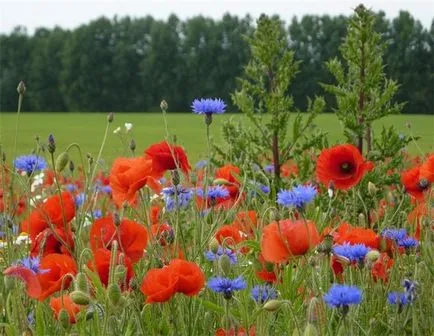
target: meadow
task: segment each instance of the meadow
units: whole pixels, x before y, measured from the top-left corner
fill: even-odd
[[[102,113],[24,113],[20,117],[16,154],[29,154],[36,145],[35,137],[39,135],[41,143],[45,143],[49,134],[54,134],[57,138],[59,149],[65,148],[71,143],[75,142],[80,145],[83,153],[89,153],[96,156],[100,148],[106,124],[106,114]],[[165,139],[165,127],[162,113],[115,113],[115,118],[109,131],[103,155],[108,165],[118,156],[127,155],[125,143],[134,137],[138,154],[153,142]],[[412,143],[407,150],[414,155],[434,151],[434,115],[394,115],[382,119],[374,124],[374,134],[380,131],[383,126],[395,126],[398,132],[421,138],[416,142]],[[177,142],[185,148],[192,162],[196,162],[204,157],[206,153],[205,131],[202,117],[189,113],[169,113],[167,118],[169,133],[177,136]],[[0,142],[7,154],[12,155],[15,140],[16,118],[16,113],[1,113],[0,118]],[[329,142],[333,144],[344,140],[341,124],[334,114],[322,114],[314,121],[317,127],[328,132]],[[221,126],[229,117],[241,120],[247,119],[241,114],[226,114],[214,118],[211,134],[214,143],[220,143],[222,139]],[[124,124],[129,122],[133,125],[131,131],[127,133]],[[120,132],[114,135],[113,131],[118,127],[122,128]]]

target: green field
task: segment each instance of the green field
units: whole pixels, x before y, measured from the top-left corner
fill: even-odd
[[[39,136],[44,143],[50,133],[54,133],[59,151],[72,142],[80,143],[83,153],[91,153],[96,157],[100,147],[106,125],[106,114],[96,113],[24,113],[20,117],[17,145],[17,154],[28,154],[35,146],[35,136]],[[162,114],[158,113],[117,113],[111,126],[103,155],[104,160],[110,161],[117,156],[125,154],[125,146],[119,134],[113,134],[113,130],[120,126],[124,135],[129,139],[133,136],[137,144],[137,152],[140,153],[149,145],[165,138],[165,128]],[[206,151],[205,130],[202,117],[197,115],[180,113],[168,114],[168,126],[170,134],[177,136],[177,142],[183,145],[186,149],[191,161],[194,162],[203,157]],[[374,132],[380,130],[382,125],[393,125],[402,133],[421,137],[417,144],[409,145],[409,151],[415,154],[434,151],[434,117],[426,115],[399,115],[388,117],[374,125]],[[9,158],[13,156],[16,122],[16,114],[8,113],[1,113],[0,118],[0,141]],[[316,121],[317,126],[327,131],[331,144],[343,140],[342,128],[336,117],[330,114],[323,114],[318,117]],[[242,115],[236,114],[215,116],[211,129],[213,141],[218,143],[221,139],[220,127],[223,121],[232,118],[243,119]],[[124,126],[126,122],[132,123],[133,127],[130,133],[126,135]],[[405,126],[407,122],[411,123],[411,130]]]

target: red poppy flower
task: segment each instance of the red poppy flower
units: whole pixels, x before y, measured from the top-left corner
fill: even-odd
[[[152,163],[155,171],[162,172],[169,170],[174,170],[178,168],[180,169],[187,175],[191,168],[186,154],[183,148],[175,145],[171,145],[165,141],[152,145],[145,150],[145,158],[152,159]]]
[[[425,217],[427,220],[427,222],[432,222],[434,219],[434,207],[430,206],[430,207],[427,206],[427,202],[421,202],[408,214],[407,218],[410,223],[416,226],[416,229],[414,234],[415,238],[419,240],[420,238],[422,225],[422,221]],[[431,230],[434,230],[434,226],[432,226]]]
[[[375,281],[382,280],[383,282],[387,282],[391,267],[393,266],[394,262],[386,253],[381,253],[380,257],[379,258],[372,266],[371,270],[371,274],[374,280]]]
[[[104,248],[111,249],[112,242],[116,240],[119,244],[119,248],[123,252],[130,258],[133,263],[136,263],[139,259],[143,257],[148,240],[148,234],[146,228],[142,225],[136,222],[122,218],[118,227],[115,226],[112,215],[95,220],[90,230],[90,244],[93,251],[101,247]]]
[[[61,198],[58,194],[49,198],[43,203],[33,210],[28,219],[23,221],[21,224],[21,231],[28,233],[31,239],[35,239],[37,235],[45,229],[50,227],[50,224],[61,229],[65,229],[69,232],[69,222],[75,217],[75,202],[73,196],[68,192],[61,192]],[[62,215],[62,204],[64,211]]]
[[[31,248],[30,252],[32,256],[44,256],[48,254],[56,253],[63,254],[69,254],[69,251],[72,251],[74,247],[74,238],[71,231],[66,232],[62,229],[55,228],[54,230],[47,228],[38,234],[34,240],[32,240]]]
[[[421,166],[420,168],[420,172],[421,178],[425,179],[431,183],[434,183],[434,154],[433,154],[429,156]]]
[[[71,324],[76,322],[76,315],[82,310],[84,306],[78,305],[73,302],[69,295],[62,295],[64,296],[54,298],[54,297],[50,299],[50,306],[53,312],[56,319],[60,318],[59,317],[59,314],[62,309],[66,310],[69,316],[69,320]]]
[[[279,263],[288,261],[290,257],[305,254],[311,248],[320,243],[320,237],[315,224],[311,221],[298,220],[294,222],[290,220],[282,220],[278,222],[280,223],[274,222],[264,227],[261,242],[261,251],[266,261],[274,263]]]
[[[240,212],[237,214],[232,225],[238,229],[246,234],[252,235],[258,224],[257,212],[253,210],[249,210],[251,211]]]
[[[215,177],[216,180],[220,180],[228,190],[231,198],[235,200],[238,196],[240,183],[237,177],[240,175],[240,169],[234,165],[228,164],[223,166],[216,170]]]
[[[379,245],[380,241],[379,237],[373,230],[356,227],[352,227],[349,223],[344,223],[340,225],[340,226],[333,235],[335,244],[340,244],[349,243],[353,245],[358,244],[363,244],[368,247],[374,248],[375,249],[379,249]]]
[[[296,164],[291,160],[290,160],[285,163],[281,165],[280,170],[281,176],[285,177],[296,176],[298,175],[298,168]]]
[[[160,217],[162,210],[160,206],[151,206],[150,211],[150,219],[152,224],[156,224],[159,222],[160,218]]]
[[[405,188],[406,192],[415,198],[420,201],[424,201],[424,191],[426,191],[429,186],[428,180],[421,180],[420,173],[421,166],[416,166],[404,172],[401,175],[401,181]]]
[[[173,273],[177,275],[178,279],[176,291],[184,294],[188,296],[193,296],[197,294],[203,287],[205,283],[205,278],[204,274],[197,264],[180,259],[175,259],[170,262],[168,267],[171,269]]]
[[[316,175],[319,181],[328,187],[332,182],[336,189],[345,190],[349,189],[360,182],[367,171],[372,170],[373,166],[372,162],[366,162],[356,147],[349,144],[340,145],[327,149],[323,150],[317,160]]]
[[[162,176],[161,172],[153,170],[153,162],[142,157],[136,158],[117,158],[114,162],[110,174],[109,180],[112,191],[113,200],[118,207],[122,206],[125,201],[132,205],[136,204],[136,195],[138,190],[147,185],[157,193],[161,192],[161,184],[156,180]]]
[[[244,327],[234,328],[229,329],[231,330],[226,330],[222,328],[217,329],[215,335],[218,336],[255,336],[256,334],[256,330],[255,326],[251,326],[247,332]]]
[[[222,225],[218,230],[215,235],[215,237],[218,241],[220,245],[235,248],[243,239],[239,230],[236,226],[232,225]]]
[[[106,287],[109,282],[109,278],[111,258],[111,251],[104,248],[98,248],[94,253],[94,262],[92,261],[88,262],[88,266],[91,270],[95,270],[98,274],[101,281]],[[118,250],[117,255],[115,262],[116,265],[122,264],[126,267],[127,271],[126,273],[125,284],[129,284],[131,279],[134,275],[132,264],[130,258],[124,255],[121,258],[121,254]],[[123,286],[121,287],[125,288],[128,286]]]
[[[159,269],[152,269],[147,272],[143,280],[141,285],[141,289],[142,293],[146,296],[146,303],[150,303],[165,302],[171,299],[176,292],[178,280],[178,276],[173,272],[172,268],[167,266]]]
[[[275,265],[271,263],[267,263],[264,258],[261,252],[258,257],[258,261],[261,267],[262,268],[256,271],[256,276],[260,279],[266,282],[273,283],[277,282],[277,276],[275,270]]]

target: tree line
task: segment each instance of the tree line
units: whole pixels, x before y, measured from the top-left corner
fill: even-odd
[[[72,30],[38,28],[33,35],[29,35],[24,27],[17,27],[9,34],[0,34],[0,111],[15,111],[17,106],[16,84],[22,79],[27,88],[23,105],[25,111],[131,112],[158,111],[161,99],[168,100],[170,111],[189,111],[192,99],[200,97],[220,97],[230,103],[230,95],[238,86],[236,79],[242,72],[250,57],[249,48],[244,36],[252,36],[255,26],[254,20],[248,16],[241,18],[227,14],[219,20],[198,16],[182,21],[176,15],[172,15],[166,20],[157,20],[150,16],[142,18],[118,17],[111,19],[103,17]],[[429,30],[405,11],[401,11],[398,16],[389,21],[383,12],[376,13],[376,29],[386,43],[384,62],[386,76],[399,81],[400,85],[396,100],[407,102],[403,112],[434,114],[434,19]],[[288,34],[288,43],[295,52],[295,58],[302,61],[299,71],[290,89],[295,107],[302,110],[306,108],[306,96],[324,95],[330,112],[336,104],[333,98],[324,92],[319,83],[335,83],[324,63],[331,58],[339,55],[339,48],[345,35],[348,20],[347,16],[307,15],[300,18],[294,17],[289,24],[281,21],[282,27]],[[230,112],[236,110],[229,105]]]

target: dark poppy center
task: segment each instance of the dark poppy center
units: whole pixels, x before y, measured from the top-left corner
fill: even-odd
[[[427,189],[428,189],[429,185],[430,185],[428,180],[424,179],[421,179],[419,182],[419,186],[422,191],[423,191]]]
[[[352,172],[354,167],[353,166],[352,164],[348,162],[343,162],[345,163],[342,163],[340,167],[341,171],[341,172],[346,173],[350,173]]]

